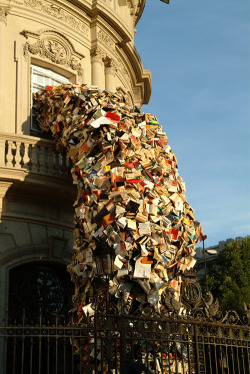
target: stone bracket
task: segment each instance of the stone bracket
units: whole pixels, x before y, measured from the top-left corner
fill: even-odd
[[[9,7],[11,6],[5,5],[7,6],[3,5],[0,5],[0,22],[5,22],[3,23],[7,24],[7,16],[9,13],[11,8]]]
[[[0,181],[0,222],[2,222],[3,205],[3,201],[6,194],[10,187],[12,186],[13,182],[5,181]]]

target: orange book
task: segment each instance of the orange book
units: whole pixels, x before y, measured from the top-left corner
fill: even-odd
[[[102,226],[103,225],[105,229],[108,225],[109,225],[114,222],[116,218],[114,213],[111,213],[103,217],[101,221],[100,222],[100,226]]]
[[[146,256],[142,258],[141,263],[146,264],[153,264],[153,260],[152,257]]]

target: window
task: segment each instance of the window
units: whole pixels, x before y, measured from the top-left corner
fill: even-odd
[[[66,317],[70,308],[71,308],[72,296],[74,288],[69,276],[66,272],[66,267],[60,264],[42,263],[32,263],[21,265],[10,270],[9,287],[9,303],[8,307],[9,313],[9,317],[18,320],[21,318],[23,309],[25,309],[27,318],[36,319],[39,315],[40,310],[46,320],[54,321],[57,312],[60,317]]]
[[[31,135],[36,135],[40,136],[41,132],[38,121],[36,119],[36,114],[33,108],[33,93],[47,86],[47,85],[52,86],[58,86],[56,85],[71,83],[69,79],[51,70],[37,66],[33,65],[31,65],[31,122],[30,120],[31,126],[30,125],[31,131]]]

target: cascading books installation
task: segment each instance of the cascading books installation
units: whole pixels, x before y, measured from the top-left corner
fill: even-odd
[[[102,274],[109,274],[108,290],[112,307],[126,314],[137,312],[143,314],[146,309],[151,308],[162,315],[171,315],[168,300],[169,293],[179,302],[182,273],[194,266],[195,245],[203,235],[202,228],[199,222],[195,220],[194,211],[185,198],[185,184],[179,174],[177,160],[166,135],[155,116],[149,113],[144,114],[136,107],[129,106],[122,96],[85,85],[63,85],[56,87],[48,87],[34,94],[35,106],[42,130],[51,132],[59,151],[65,150],[73,165],[71,170],[74,183],[78,188],[75,206],[74,252],[72,264],[67,267],[75,286],[74,305],[75,323],[80,324],[84,317],[93,315],[98,307],[95,293],[93,289],[99,265],[103,265]],[[106,283],[98,282],[99,296],[103,294]]]

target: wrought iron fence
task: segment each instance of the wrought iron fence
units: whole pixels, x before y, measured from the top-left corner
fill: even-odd
[[[64,323],[57,318],[53,323],[46,323],[40,314],[39,321],[35,322],[28,321],[24,315],[21,323],[12,323],[7,320],[6,326],[0,326],[0,332],[2,347],[3,374],[45,374],[122,373],[174,373],[183,374],[204,373],[249,374],[250,334],[250,327],[234,324],[207,322],[187,318],[166,318],[138,317],[126,315],[97,314],[93,317],[86,317],[84,324],[80,327]]]
[[[62,319],[57,316],[50,319],[45,319],[41,312],[38,320],[31,320],[29,315],[23,314],[21,321],[14,321],[6,315],[5,325],[0,326],[0,361],[3,374],[95,374],[100,373],[115,374],[138,373],[162,374],[249,374],[250,336],[250,317],[248,309],[246,316],[240,319],[236,312],[220,313],[218,303],[208,292],[206,300],[202,295],[200,287],[193,277],[184,280],[182,290],[182,303],[187,307],[181,311],[176,303],[169,302],[169,314],[162,317],[151,308],[138,309],[138,315],[129,315],[122,312],[116,313],[113,308],[99,309],[92,315],[81,321],[81,326],[74,325],[74,319],[68,320]]]

